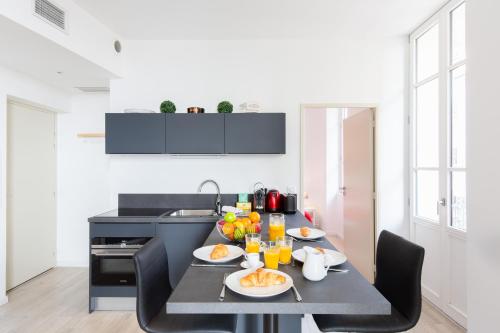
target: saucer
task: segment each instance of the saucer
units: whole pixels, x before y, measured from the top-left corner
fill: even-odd
[[[247,269],[251,268],[248,265],[246,260],[245,260],[240,264],[242,268]],[[255,267],[253,268],[260,268],[264,266],[264,263],[261,261],[259,261],[258,265]]]

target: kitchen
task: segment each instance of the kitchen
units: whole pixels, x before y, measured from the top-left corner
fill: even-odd
[[[466,121],[449,123],[446,102],[459,81],[464,87],[453,96],[465,96],[465,52],[447,66],[447,54],[465,42],[453,29],[465,21],[463,0],[441,0],[368,3],[362,0],[292,4],[281,2],[245,4],[224,0],[209,4],[199,0],[138,3],[88,0],[35,0],[18,5],[12,0],[0,6],[1,43],[12,46],[0,55],[0,133],[0,200],[0,332],[100,332],[152,330],[152,317],[199,318],[201,328],[192,327],[198,320],[186,320],[184,329],[195,331],[277,332],[360,331],[361,323],[376,331],[381,319],[398,319],[397,331],[464,332],[466,328],[486,327],[475,295],[482,285],[469,273],[468,266],[481,268],[475,259],[482,245],[474,231],[486,217],[477,213],[478,196],[466,201],[465,194],[478,186],[467,178],[474,160],[447,168],[448,139],[466,141],[464,131],[449,137],[449,129]],[[351,195],[346,216],[355,217],[345,227],[349,242],[323,211],[312,186],[306,192],[304,164],[327,160],[308,157],[304,149],[320,147],[319,135],[305,138],[304,112],[324,107],[370,109],[369,130],[364,137],[351,130],[351,139],[369,148],[369,178],[351,177],[351,185],[365,184],[362,203],[355,187],[343,188],[341,180],[328,184],[335,195]],[[414,100],[420,86],[450,76],[455,80],[450,86],[440,85],[439,96],[419,94],[433,103],[425,131],[416,131],[418,108]],[[438,118],[440,150],[423,145],[418,152],[439,155],[439,165],[414,165],[416,145],[433,140]],[[418,283],[407,287],[411,294],[393,290],[400,280],[384,274],[384,269],[401,273],[405,264]],[[422,75],[414,65],[421,59],[439,59],[437,67]],[[349,172],[362,171],[352,154],[342,155],[351,158]],[[49,20],[39,8],[50,8],[49,15],[63,15],[64,20]],[[408,253],[394,269],[391,253]],[[320,121],[307,129],[311,133],[327,130]],[[154,274],[141,274],[141,262],[154,269]],[[385,242],[412,249],[408,252],[395,250]],[[369,220],[356,220],[360,211],[369,212]],[[347,175],[339,169],[331,173],[340,180]],[[276,285],[258,287],[264,277]],[[418,193],[417,182],[424,181],[424,195]],[[465,217],[476,216],[468,231]],[[402,303],[416,311],[402,314]],[[247,295],[247,287],[266,296]],[[461,227],[455,227],[452,222],[460,213]],[[464,151],[452,146],[465,162]],[[432,23],[440,26],[438,41]],[[466,152],[480,155],[479,146]],[[371,252],[348,252],[367,247]],[[351,225],[371,226],[360,231]],[[457,97],[449,103],[466,104]],[[269,243],[278,231],[277,244]],[[25,119],[12,117],[24,111]],[[442,51],[426,58],[437,47]],[[392,292],[406,297],[394,299]]]

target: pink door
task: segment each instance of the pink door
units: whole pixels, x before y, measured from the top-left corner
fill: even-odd
[[[367,109],[343,120],[343,140],[344,200],[344,247],[345,253],[350,261],[370,283],[374,281],[375,237],[375,208],[374,155],[374,109]]]

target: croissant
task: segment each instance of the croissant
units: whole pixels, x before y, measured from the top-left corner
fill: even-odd
[[[304,237],[308,237],[310,234],[310,229],[307,227],[301,227],[300,230],[300,234]]]
[[[227,246],[223,244],[219,244],[215,245],[210,255],[211,260],[215,260],[223,258],[227,256],[228,256],[229,252]]]
[[[279,285],[284,284],[286,280],[284,276],[273,272],[265,271],[261,267],[255,271],[245,276],[240,279],[240,285],[245,288],[250,287],[268,287],[274,285]]]

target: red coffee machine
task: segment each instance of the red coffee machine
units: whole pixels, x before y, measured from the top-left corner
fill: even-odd
[[[279,191],[274,189],[267,191],[265,208],[266,212],[273,213],[282,212],[281,196]]]

